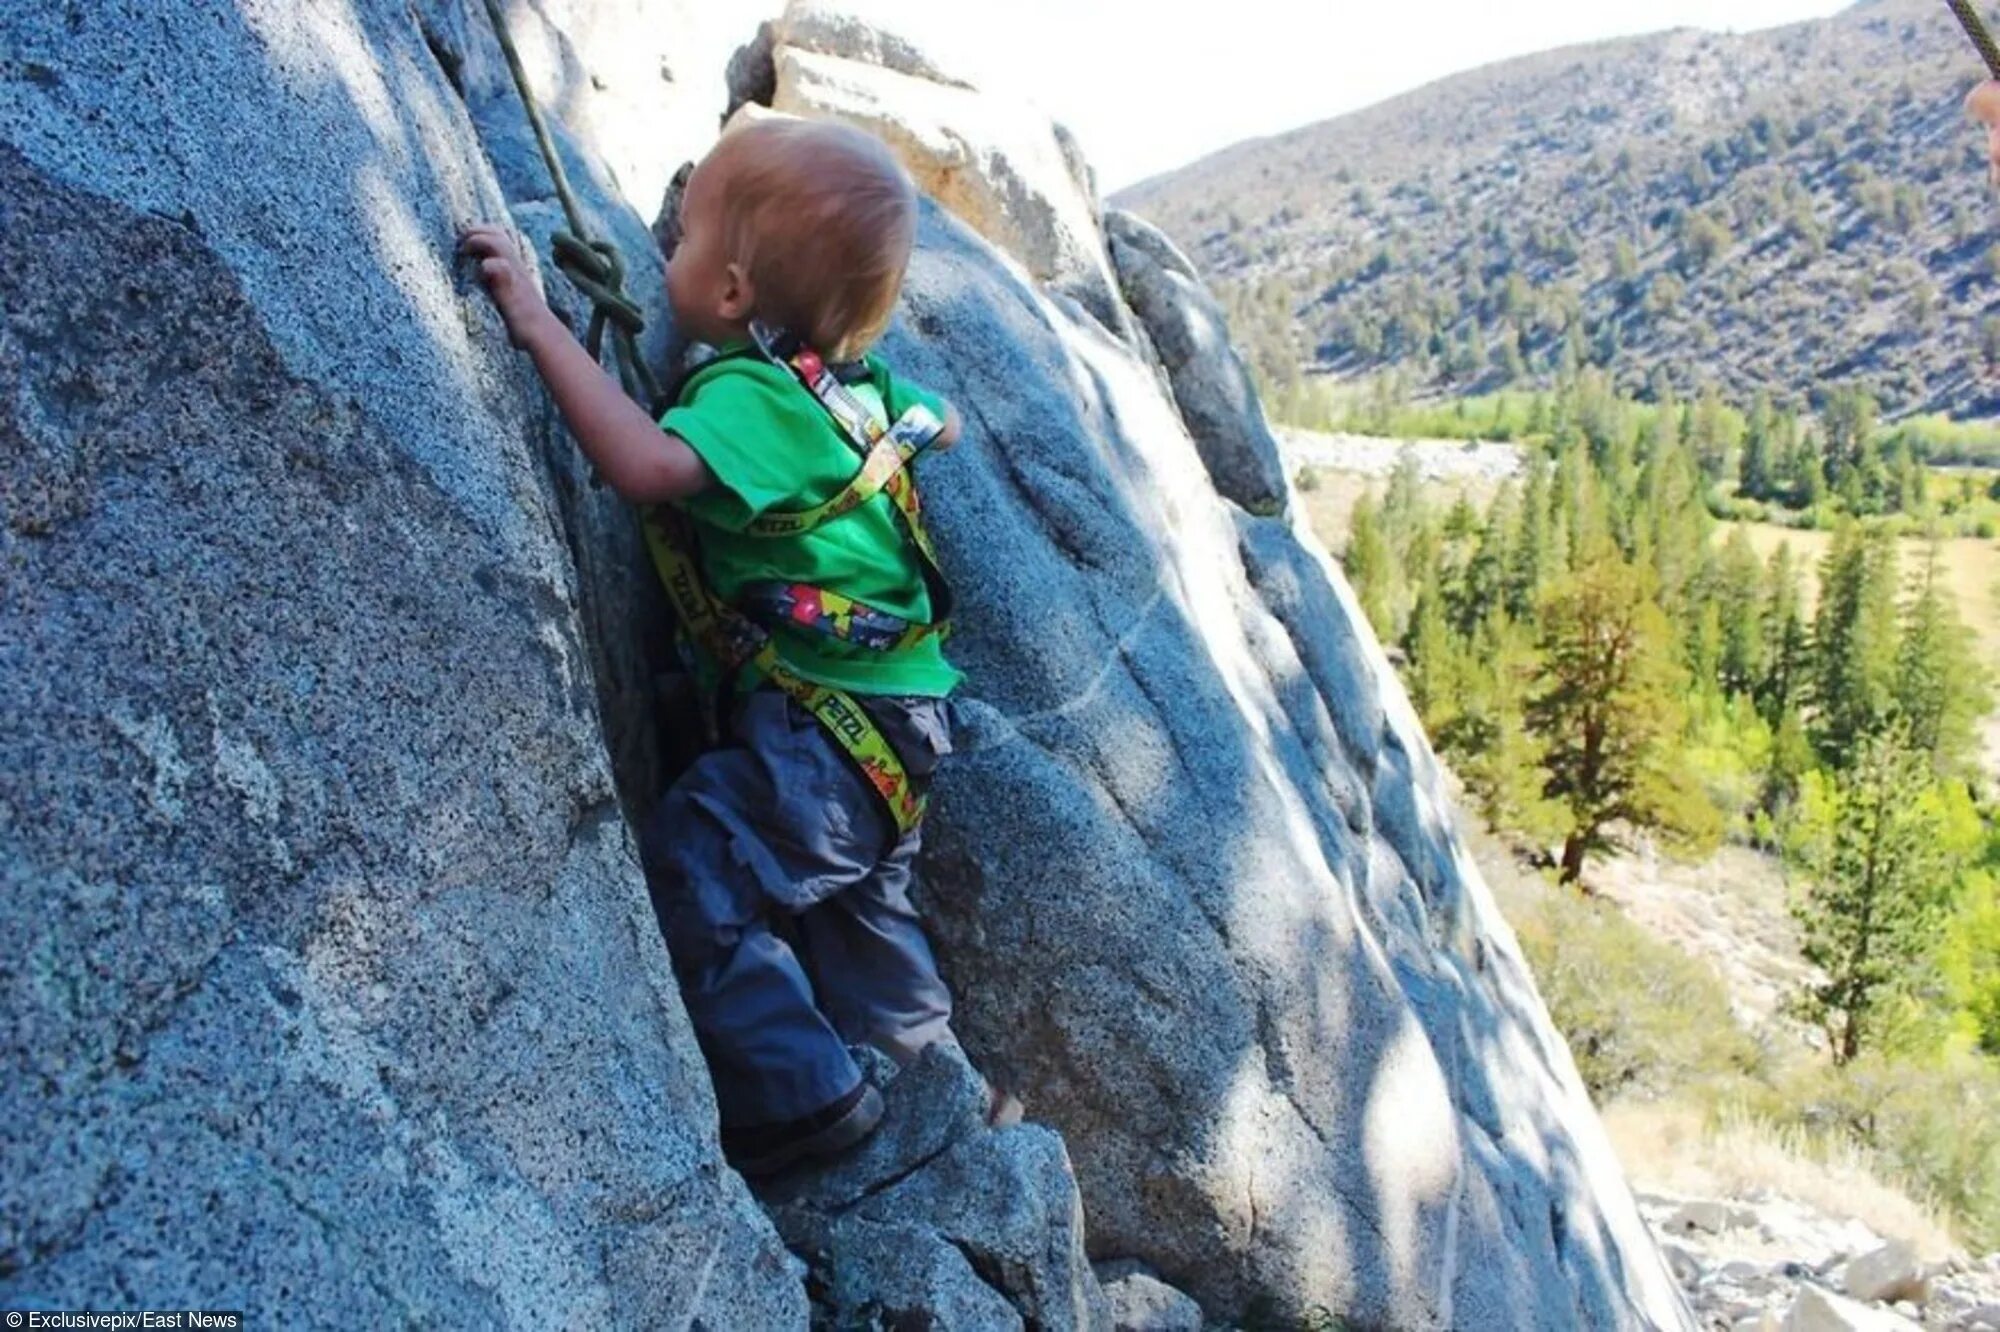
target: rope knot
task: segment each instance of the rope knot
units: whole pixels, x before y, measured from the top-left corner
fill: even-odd
[[[595,308],[593,321],[606,318],[634,337],[644,331],[644,312],[622,292],[623,265],[614,247],[608,242],[583,239],[566,229],[553,233],[551,245],[557,265],[575,286],[591,299]]]
[[[646,326],[642,310],[622,292],[624,266],[613,244],[588,238],[588,230],[502,14],[499,0],[485,0],[485,9],[569,226],[552,234],[551,243],[556,265],[594,306],[585,343],[593,359],[600,359],[607,324],[613,327],[613,358],[622,388],[655,417],[663,410],[658,381],[640,353],[636,340]]]

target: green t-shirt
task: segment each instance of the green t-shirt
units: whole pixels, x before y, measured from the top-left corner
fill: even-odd
[[[862,459],[823,406],[785,369],[755,354],[731,355],[740,345],[723,348],[724,357],[693,372],[659,424],[687,442],[711,469],[718,484],[678,504],[697,524],[703,574],[720,600],[733,603],[747,584],[769,580],[803,583],[835,591],[910,620],[929,622],[933,614],[919,559],[887,494],[879,494],[855,509],[802,535],[781,538],[743,535],[750,521],[767,510],[800,510],[834,497],[852,479]],[[780,658],[805,679],[858,693],[945,696],[963,679],[933,635],[906,651],[882,652],[782,623],[771,630]],[[917,402],[944,416],[940,399],[891,375],[879,358],[868,356],[869,381],[848,386],[885,424]]]

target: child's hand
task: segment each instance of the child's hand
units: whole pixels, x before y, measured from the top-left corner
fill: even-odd
[[[2000,186],[2000,80],[1989,80],[1974,88],[1965,103],[1968,114],[1986,126],[1993,182]]]
[[[518,243],[510,233],[493,224],[480,223],[467,226],[459,233],[458,252],[479,260],[479,275],[504,322],[514,347],[526,349],[553,317],[533,276],[528,271]]]

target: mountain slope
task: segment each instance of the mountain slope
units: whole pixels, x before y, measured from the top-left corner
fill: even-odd
[[[1126,191],[1114,201],[1161,224],[1226,291],[1267,370],[1282,375],[1286,359],[1344,378],[1398,368],[1418,387],[1463,392],[1553,372],[1571,349],[1636,389],[1661,370],[1684,393],[1708,382],[1745,401],[1760,388],[1796,403],[1830,380],[1864,383],[1892,414],[1937,410],[1972,418],[2000,415],[2000,216],[1987,192],[1978,139],[1958,110],[1979,64],[1944,6],[1927,0],[1868,0],[1832,18],[1734,37],[1683,30],[1545,52],[1467,72],[1350,115],[1228,149]]]

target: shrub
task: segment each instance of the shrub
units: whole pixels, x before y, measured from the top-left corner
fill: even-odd
[[[1734,1023],[1722,983],[1711,968],[1642,930],[1613,905],[1553,890],[1510,916],[1552,1018],[1567,1040],[1587,1088],[1600,1103],[1614,1095],[1656,1096],[1683,1086],[1732,1077],[1762,1066],[1762,1050]]]
[[[1886,1238],[1900,1238],[1913,1243],[1926,1260],[1940,1259],[1957,1247],[1947,1216],[1921,1189],[1892,1173],[1879,1155],[1841,1134],[1773,1124],[1738,1107],[1720,1109],[1697,1100],[1671,1098],[1663,1102],[1609,1106],[1602,1117],[1617,1152],[1635,1186],[1688,1196],[1745,1198],[1761,1190],[1795,1199],[1831,1217],[1856,1219]]]
[[[1818,1065],[1754,1097],[1753,1109],[1768,1121],[1813,1132],[1836,1134],[1871,1151],[1887,1172],[1899,1176],[1951,1213],[1963,1240],[1977,1253],[2000,1247],[2000,1065],[1974,1055],[1921,1058],[1869,1055],[1838,1071]]]

